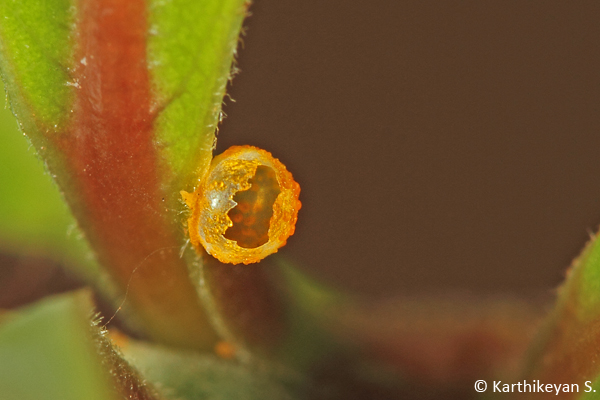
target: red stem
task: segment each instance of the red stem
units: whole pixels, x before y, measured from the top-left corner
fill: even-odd
[[[80,193],[67,193],[67,197],[101,262],[128,292],[128,298],[134,303],[154,338],[179,346],[208,347],[215,341],[215,334],[206,324],[206,319],[188,275],[187,267],[178,254],[183,241],[179,221],[164,205],[159,180],[160,174],[154,140],[151,87],[146,55],[147,33],[146,0],[81,0],[77,33],[78,44],[75,58],[74,83],[77,88],[70,135],[65,135],[59,144],[72,172],[73,188]]]

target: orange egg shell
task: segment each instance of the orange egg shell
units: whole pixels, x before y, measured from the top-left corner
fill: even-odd
[[[198,251],[201,245],[207,252],[222,262],[236,264],[242,263],[247,264],[258,262],[267,256],[276,252],[294,232],[298,214],[301,204],[299,200],[300,186],[281,162],[266,151],[252,146],[234,146],[214,158],[205,178],[194,193],[181,193],[191,212],[188,221],[188,228],[191,242]],[[236,219],[236,223],[245,218],[243,227],[237,226],[229,233],[228,229],[234,226],[230,213]],[[265,233],[256,232],[262,226],[268,227],[268,241]],[[252,180],[261,166],[261,179]],[[276,194],[271,210],[268,197]],[[233,198],[240,199],[239,209],[233,210],[238,204]],[[260,220],[266,216],[270,216],[268,223]],[[238,240],[232,240],[233,235],[240,235]],[[276,179],[269,179],[273,171]],[[277,187],[260,187],[264,184]],[[249,208],[256,213],[251,215]]]

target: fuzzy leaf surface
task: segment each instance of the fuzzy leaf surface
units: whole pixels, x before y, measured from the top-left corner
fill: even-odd
[[[240,0],[167,1],[121,0],[51,0],[47,2],[0,0],[0,50],[2,54],[0,65],[13,112],[56,182],[103,269],[109,273],[123,294],[127,292],[127,306],[135,310],[140,334],[175,346],[211,349],[217,339],[189,277],[189,264],[198,262],[193,255],[179,256],[186,239],[183,228],[184,210],[178,191],[193,188],[209,165],[223,97],[248,2]]]
[[[91,301],[84,292],[79,293],[49,298],[13,315],[4,316],[0,329],[0,392],[4,400],[77,400],[81,399],[96,400],[114,399],[109,380],[96,354],[89,327],[89,319],[92,309]]]

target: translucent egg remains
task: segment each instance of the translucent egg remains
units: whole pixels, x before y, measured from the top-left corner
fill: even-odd
[[[201,245],[207,252],[222,262],[236,264],[242,263],[248,264],[257,262],[278,250],[294,232],[298,214],[301,204],[299,200],[300,187],[283,164],[266,151],[252,146],[233,146],[213,159],[209,170],[199,187],[192,193],[180,192],[191,211],[188,221],[188,229],[191,242],[198,251]]]

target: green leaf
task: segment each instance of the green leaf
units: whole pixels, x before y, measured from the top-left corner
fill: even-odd
[[[7,317],[0,327],[0,391],[3,400],[106,400],[114,398],[108,375],[103,370],[91,338],[89,317],[92,310],[91,300],[85,292],[51,298],[21,311],[14,316]]]
[[[230,73],[232,58],[236,49],[240,29],[249,3],[245,0],[219,0],[215,1],[177,0],[167,2],[162,0],[149,0],[149,15],[150,35],[148,39],[148,61],[159,107],[163,107],[155,123],[157,140],[163,148],[162,155],[168,168],[172,170],[173,178],[167,182],[177,194],[181,189],[191,190],[211,162],[216,129],[220,119],[221,105]]]
[[[87,0],[77,2],[54,0],[45,2],[0,0],[0,50],[2,54],[0,65],[13,111],[17,115],[21,129],[26,133],[57,183],[99,261],[127,297],[127,306],[134,308],[145,336],[177,346],[211,349],[217,339],[189,277],[189,264],[197,262],[195,257],[182,258],[179,254],[186,241],[183,229],[184,208],[178,191],[193,188],[210,162],[216,127],[241,25],[248,3],[244,0],[202,0],[149,1]]]
[[[44,257],[57,261],[89,280],[94,280],[98,273],[98,268],[85,241],[81,237],[75,221],[51,178],[46,172],[42,162],[38,160],[27,138],[20,134],[14,117],[8,109],[0,110],[0,184],[0,250]]]
[[[579,385],[580,397],[579,395],[578,399],[583,400],[593,400],[598,399],[598,393],[600,393],[600,379],[596,378],[595,380],[591,380],[587,382],[578,383]]]
[[[74,23],[74,11],[73,2],[69,0],[51,0],[47,1],[29,0],[10,1],[4,0],[0,2],[0,13],[2,20],[0,27],[0,50],[2,54],[0,65],[6,85],[9,91],[14,112],[21,118],[22,127],[28,133],[34,129],[33,121],[53,131],[60,131],[69,116],[69,104],[71,100],[73,87],[66,84],[71,81],[70,72],[73,47],[72,40],[72,27]]]
[[[600,242],[596,237],[585,250],[581,257],[581,261],[578,262],[579,266],[574,267],[574,275],[579,275],[577,278],[573,276],[566,285],[578,285],[578,288],[573,288],[565,289],[565,297],[567,291],[577,291],[577,301],[580,305],[578,311],[581,319],[592,319],[600,316],[599,308],[600,304]]]
[[[130,341],[122,350],[126,359],[141,372],[144,377],[161,388],[163,392],[173,398],[189,400],[203,399],[220,400],[236,399],[241,400],[258,400],[271,399],[290,400],[302,398],[297,392],[299,383],[293,375],[284,375],[281,366],[277,369],[271,365],[255,360],[251,363],[240,363],[236,361],[220,359],[211,355],[202,355],[191,352],[183,352],[134,341]]]
[[[581,383],[585,381],[599,381],[600,365],[596,362],[600,356],[598,341],[600,337],[600,272],[600,241],[596,235],[586,246],[579,258],[575,260],[567,274],[567,279],[560,289],[554,310],[550,313],[532,344],[528,357],[526,378],[558,383]]]

